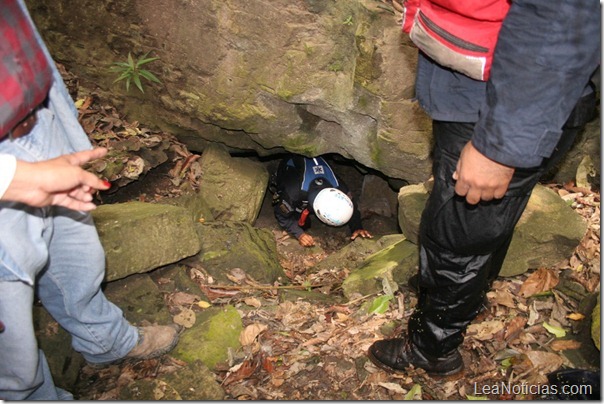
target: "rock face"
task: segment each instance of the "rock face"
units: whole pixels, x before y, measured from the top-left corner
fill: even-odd
[[[428,196],[428,191],[424,184],[417,184],[403,187],[399,190],[398,201],[399,199],[398,216],[399,225],[403,233],[411,242],[418,243],[418,238],[421,215],[425,207]]]
[[[552,191],[539,184],[533,191],[528,204],[515,229],[514,235],[500,274],[502,276],[512,276],[521,274],[532,268],[553,266],[560,261],[570,256],[581,240],[587,230],[587,225],[581,216],[568,207],[562,199]],[[417,237],[420,217],[428,197],[428,192],[422,184],[403,187],[399,193],[399,223],[403,233],[410,240],[417,242]]]
[[[200,162],[202,171],[199,194],[200,198],[206,202],[215,219],[223,221],[243,221],[253,225],[260,209],[268,183],[268,172],[264,166],[249,159],[241,158],[231,158],[225,147],[216,144],[210,146],[204,150]]]
[[[525,211],[517,224],[513,238],[501,271],[501,276],[511,276],[524,273],[527,269],[552,266],[564,259],[568,258],[584,236],[588,226],[580,215],[575,212],[554,192],[542,186],[537,186],[534,190]]]
[[[124,204],[101,205],[94,211],[93,216],[106,256],[106,273],[105,280],[109,281],[123,278],[131,274],[147,272],[160,266],[172,263],[197,253],[200,248],[200,242],[193,222],[190,213],[183,208],[174,206],[137,202],[129,202]]]
[[[222,143],[232,150],[253,151],[263,156],[287,151],[313,156],[328,153],[337,153],[392,177],[414,182],[425,180],[429,175],[430,121],[412,99],[417,51],[402,33],[394,15],[370,0],[328,1],[309,0],[294,2],[283,0],[224,1],[208,0],[174,2],[170,0],[83,0],[75,7],[67,0],[30,0],[28,6],[54,58],[78,76],[81,84],[94,83],[96,93],[109,99],[130,117],[173,133],[193,151],[203,150],[208,142]],[[123,82],[113,83],[117,75],[108,69],[112,63],[126,61],[129,51],[136,58],[149,51],[160,59],[144,66],[161,79],[161,85],[143,81],[144,94],[132,86],[127,94]]]
[[[256,281],[270,284],[277,280],[284,282],[287,278],[279,262],[275,239],[273,234],[269,230],[256,228],[244,222],[213,222],[198,225],[198,231],[201,241],[201,252],[195,257],[191,259],[198,262],[216,279],[222,282],[229,282],[228,276],[232,270],[243,270],[246,274]]]

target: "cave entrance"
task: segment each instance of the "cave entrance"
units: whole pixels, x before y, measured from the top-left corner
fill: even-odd
[[[346,184],[353,194],[361,214],[363,228],[368,231],[375,237],[401,233],[398,221],[398,190],[407,183],[403,181],[390,178],[353,160],[334,153],[323,155],[338,177]],[[173,188],[168,174],[174,164],[170,160],[150,170],[135,181],[124,186],[114,187],[108,192],[103,192],[101,203],[118,203],[136,200],[150,202],[156,200],[159,194],[165,194],[165,190]],[[339,228],[326,225],[312,215],[308,232],[314,237],[318,237],[325,251],[333,251],[350,242],[350,232],[347,225]],[[271,230],[278,237],[283,237],[285,234],[278,224],[274,216],[272,201],[273,195],[267,187],[262,206],[254,226]],[[259,156],[254,152],[245,153],[230,151],[231,156],[235,158],[246,158],[263,164],[270,175],[276,171],[279,162],[290,155],[289,153],[277,154],[269,156]]]
[[[397,197],[399,188],[404,185],[403,181],[390,178],[375,170],[370,169],[350,159],[345,158],[338,154],[322,155],[332,168],[338,177],[345,182],[357,201],[363,224],[363,228],[367,230],[375,237],[391,234],[397,234],[402,233],[398,224],[398,206]],[[339,228],[328,226],[315,217],[311,217],[311,224],[308,232],[314,237],[318,237],[323,248],[327,251],[337,249],[350,242],[350,232],[347,226]],[[282,231],[274,217],[272,201],[272,193],[267,189],[261,210],[255,224],[256,227],[271,229],[277,235]],[[287,158],[290,154],[281,154],[268,157],[254,157],[254,159],[263,163],[270,174],[276,172],[278,164],[282,159]]]

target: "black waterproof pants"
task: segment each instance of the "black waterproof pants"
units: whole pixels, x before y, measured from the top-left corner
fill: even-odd
[[[471,138],[474,124],[434,121],[433,128],[435,143],[433,162],[434,186],[422,216],[420,228],[420,290],[418,304],[408,323],[408,334],[415,345],[424,353],[440,357],[457,348],[463,341],[463,335],[468,325],[479,313],[482,301],[492,282],[498,275],[513,235],[514,228],[526,206],[532,190],[542,175],[567,151],[579,128],[566,128],[554,155],[540,167],[516,170],[507,192],[502,199],[471,205],[455,194],[452,176],[462,149]]]

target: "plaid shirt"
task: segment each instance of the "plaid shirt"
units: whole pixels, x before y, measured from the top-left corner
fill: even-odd
[[[50,65],[42,49],[36,40],[33,28],[27,17],[20,8],[16,0],[0,0],[0,138],[6,136],[12,128],[22,120],[46,98],[52,82],[52,73]]]

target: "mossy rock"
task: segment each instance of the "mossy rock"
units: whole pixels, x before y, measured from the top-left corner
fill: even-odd
[[[429,194],[424,184],[407,185],[401,188],[398,195],[398,222],[402,232],[409,241],[417,244],[420,224],[422,212],[424,211]]]
[[[385,281],[392,287],[394,293],[397,289],[399,284],[405,284],[411,276],[417,272],[419,260],[417,246],[406,239],[403,239],[381,250],[367,258],[361,266],[352,272],[344,281],[342,287],[345,295],[349,300],[356,294],[364,295],[381,292]]]
[[[201,173],[199,196],[204,202],[214,218],[221,221],[243,221],[253,225],[260,211],[268,183],[269,175],[263,164],[244,158],[232,158],[224,146],[212,144],[205,149],[200,160]]]
[[[277,280],[285,282],[287,278],[279,261],[275,238],[270,230],[256,228],[245,222],[217,222],[198,224],[198,232],[201,243],[201,251],[196,258],[217,281],[231,283],[226,276],[232,268],[239,268],[256,281],[270,284]]]
[[[166,198],[159,203],[183,207],[191,214],[191,218],[193,222],[206,222],[213,221],[214,217],[207,203],[199,192],[191,192],[171,198]]]
[[[136,325],[144,325],[145,322],[156,323],[162,325],[172,323],[172,317],[168,310],[161,293],[158,287],[147,274],[137,274],[124,279],[108,283],[104,288],[104,292],[108,299],[120,308],[123,312],[126,319],[130,322]]]
[[[573,251],[579,244],[587,229],[587,224],[583,218],[573,210],[553,191],[541,185],[537,185],[534,189],[526,208],[515,228],[512,240],[501,270],[500,275],[505,277],[519,275],[532,268],[549,267],[572,255]]]
[[[236,309],[232,306],[210,308],[198,313],[195,324],[181,335],[177,346],[171,353],[171,355],[189,363],[199,360],[212,370],[217,364],[228,360],[228,350],[240,348],[239,336],[243,328],[241,317]]]
[[[201,361],[194,361],[185,368],[176,371],[162,376],[156,379],[139,379],[129,384],[121,390],[119,396],[120,400],[138,400],[142,401],[159,400],[165,401],[188,400],[203,401],[218,400],[222,400],[226,397],[224,391],[215,379],[214,375]]]
[[[369,256],[405,238],[402,234],[394,234],[392,235],[386,235],[379,238],[370,239],[366,238],[357,238],[339,250],[330,255],[312,267],[313,273],[323,269],[346,268],[352,270],[357,268],[362,265]]]
[[[591,336],[594,343],[599,351],[600,349],[601,328],[600,303],[601,298],[599,294],[598,296],[597,302],[592,313],[591,320],[592,320],[591,327]]]
[[[106,257],[106,268],[105,281],[111,281],[123,278],[136,273],[144,273],[168,264],[174,263],[199,252],[200,246],[198,236],[189,212],[183,208],[169,205],[138,202],[127,202],[100,206],[92,213]]]

